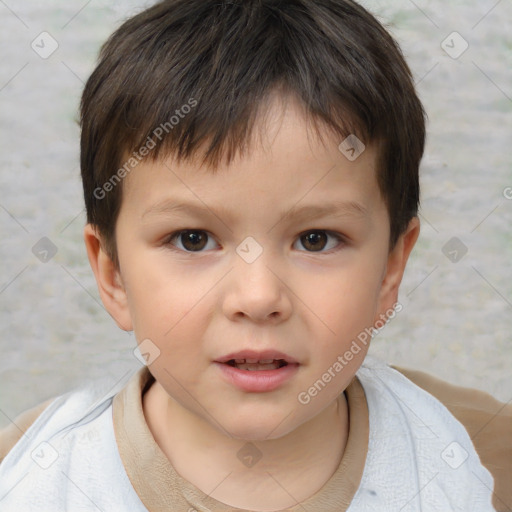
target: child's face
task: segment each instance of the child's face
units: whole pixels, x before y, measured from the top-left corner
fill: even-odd
[[[264,147],[256,144],[248,155],[218,169],[216,175],[189,163],[140,163],[124,181],[122,205],[116,228],[121,288],[105,303],[122,328],[134,330],[138,342],[150,339],[161,354],[148,366],[158,382],[176,403],[221,431],[243,439],[278,438],[334,405],[335,398],[346,388],[362,362],[369,346],[354,340],[396,302],[398,286],[407,257],[401,240],[393,252],[388,253],[389,217],[375,178],[375,150],[370,146],[352,163],[338,149],[339,140],[332,140],[324,146],[306,131],[305,122],[292,102],[282,118],[276,115],[268,126]],[[278,359],[278,355],[260,353],[276,351],[295,361],[282,369],[266,370],[266,374],[235,368],[219,362],[243,351],[253,351],[255,359]],[[336,203],[336,210],[328,214],[300,213],[301,208],[327,208]],[[199,230],[195,237],[178,236],[168,240],[175,231]],[[308,391],[328,371],[320,391]],[[352,359],[340,359],[352,347]],[[172,208],[184,203],[193,208]]]

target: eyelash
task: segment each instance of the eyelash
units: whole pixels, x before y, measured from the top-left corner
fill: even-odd
[[[324,233],[336,239],[339,245],[326,251],[322,250],[318,251],[300,251],[312,254],[320,253],[325,254],[329,254],[341,250],[347,243],[346,238],[342,235],[329,230],[316,229],[312,229],[298,234],[297,240],[300,240],[301,237],[307,234],[314,233]],[[184,233],[188,232],[197,233],[205,233],[209,238],[211,235],[208,231],[199,229],[184,229],[182,230],[176,231],[171,234],[164,240],[163,245],[167,246],[170,250],[187,254],[192,254],[205,252],[204,250],[196,251],[190,251],[185,249],[177,248],[172,244],[173,240],[180,237]]]

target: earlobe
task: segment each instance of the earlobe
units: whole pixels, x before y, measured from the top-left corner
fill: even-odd
[[[119,327],[126,331],[134,330],[129,311],[126,292],[119,271],[110,257],[104,249],[101,236],[96,228],[92,224],[87,224],[84,229],[84,239],[90,264],[95,276],[100,296],[103,303],[106,309],[116,322]]]
[[[413,217],[409,223],[406,230],[399,238],[395,246],[389,253],[385,275],[382,284],[379,303],[379,313],[383,313],[388,310],[392,309],[394,304],[398,302],[398,292],[409,256],[418,238],[420,230],[420,225],[418,217]]]

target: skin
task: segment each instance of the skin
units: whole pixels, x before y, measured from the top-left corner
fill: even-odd
[[[221,164],[216,174],[194,162],[176,162],[172,159],[141,163],[123,181],[123,200],[115,231],[120,267],[116,268],[102,247],[101,236],[91,224],[85,227],[85,242],[104,305],[122,330],[133,330],[139,343],[149,338],[161,353],[148,367],[157,381],[143,397],[143,411],[153,436],[178,473],[208,495],[231,506],[265,512],[293,506],[317,492],[337,469],[345,448],[348,431],[348,411],[344,391],[362,363],[368,347],[361,344],[361,350],[306,406],[296,399],[326,372],[363,329],[370,327],[397,303],[399,286],[409,254],[419,234],[419,219],[413,218],[393,249],[389,250],[389,215],[378,187],[375,172],[376,152],[372,144],[352,163],[338,149],[339,139],[324,133],[324,144],[308,129],[301,106],[290,98],[277,98],[265,122],[265,138],[229,165]],[[213,361],[232,352],[250,348],[258,350],[275,349],[294,357],[300,364],[295,376],[273,392],[247,393],[229,383]],[[365,210],[343,209],[340,215],[301,218],[285,214],[306,204],[321,206],[333,201],[356,202]],[[172,198],[208,207],[206,214],[194,215],[154,207]],[[248,235],[254,238],[264,251],[253,263],[247,263],[235,250]],[[250,440],[263,455],[251,469],[242,464],[236,454]],[[170,238],[177,230],[199,229],[205,241],[198,251],[182,237]],[[324,230],[318,240],[309,245],[303,236],[312,230]],[[343,236],[341,243],[332,233]]]

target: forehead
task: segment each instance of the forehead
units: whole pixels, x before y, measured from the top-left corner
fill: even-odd
[[[302,106],[291,98],[273,97],[261,112],[254,126],[250,144],[245,152],[239,153],[228,163],[222,162],[214,168],[202,163],[200,151],[195,158],[179,161],[171,156],[152,162],[148,160],[142,162],[126,177],[123,186],[123,208],[136,207],[138,215],[142,215],[152,208],[158,210],[160,206],[179,198],[214,205],[225,210],[230,205],[242,208],[257,201],[261,205],[274,209],[292,208],[299,202],[317,205],[334,201],[351,203],[355,214],[357,209],[369,211],[374,208],[380,193],[377,185],[376,166],[377,155],[375,145],[354,146],[354,135],[345,140],[326,129],[318,133],[309,122]]]

